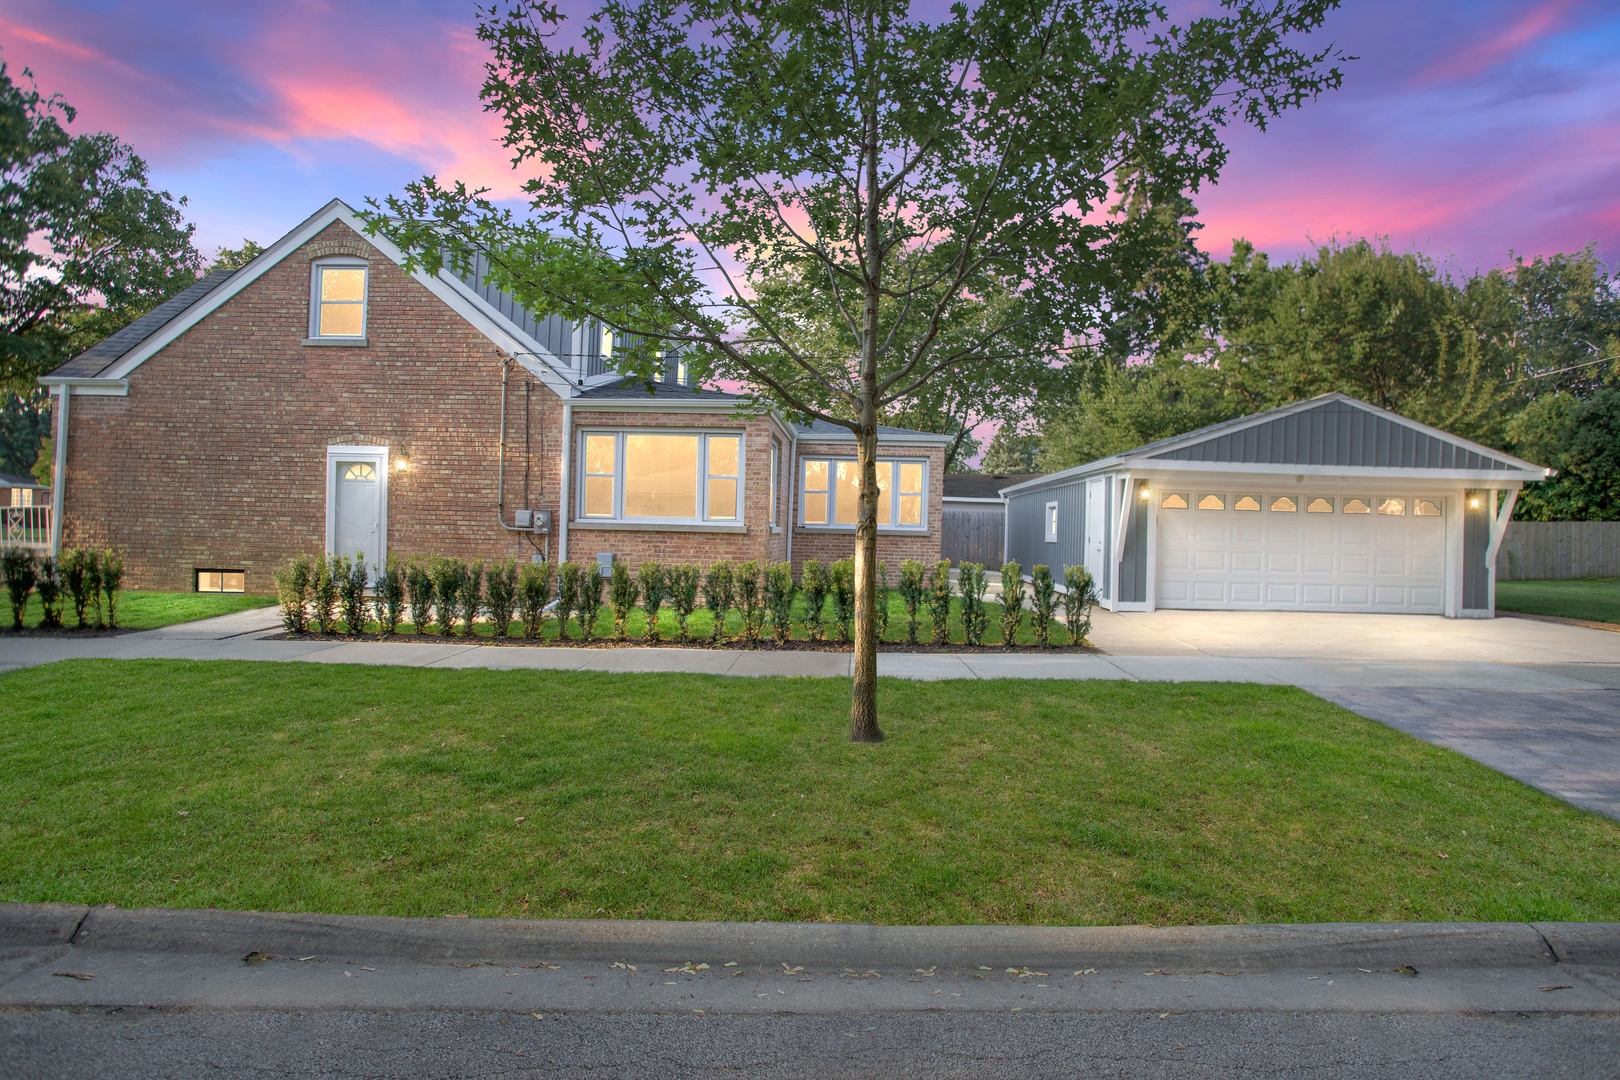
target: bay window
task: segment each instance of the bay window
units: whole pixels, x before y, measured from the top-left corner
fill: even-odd
[[[859,464],[853,459],[805,458],[801,470],[801,523],[806,527],[853,528],[858,514]],[[876,515],[878,527],[888,529],[926,529],[926,464],[923,460],[880,459],[875,463],[879,493]]]
[[[585,431],[581,436],[580,518],[623,521],[741,523],[742,437],[736,433],[629,431]]]

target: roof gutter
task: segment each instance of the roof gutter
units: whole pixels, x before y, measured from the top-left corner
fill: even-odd
[[[129,380],[122,378],[79,377],[59,377],[47,375],[39,378],[37,383],[48,388],[70,388],[73,394],[96,396],[129,396]]]

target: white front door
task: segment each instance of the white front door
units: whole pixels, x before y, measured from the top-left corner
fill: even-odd
[[[357,552],[363,555],[368,569],[380,565],[382,553],[381,534],[381,482],[378,462],[374,460],[349,460],[337,459],[334,463],[335,474],[333,491],[336,502],[333,513],[334,526],[332,554],[353,557]]]
[[[1107,591],[1106,556],[1108,550],[1106,522],[1107,479],[1095,479],[1088,482],[1086,490],[1084,564],[1103,595],[1112,595]]]
[[[1257,490],[1166,488],[1159,493],[1157,607],[1180,608],[1443,613],[1445,589],[1445,499],[1440,496],[1378,496],[1367,492],[1273,493]]]

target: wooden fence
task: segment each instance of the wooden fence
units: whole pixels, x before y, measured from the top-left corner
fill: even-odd
[[[1620,522],[1528,522],[1514,521],[1509,523],[1497,560],[1497,580],[1569,579],[1593,577],[1620,577]]]
[[[990,568],[999,568],[1003,561],[1005,511],[1003,507],[991,506],[969,508],[946,504],[943,513],[941,557],[956,563],[964,561],[981,563]]]

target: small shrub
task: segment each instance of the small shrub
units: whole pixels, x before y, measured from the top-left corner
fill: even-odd
[[[550,564],[544,561],[536,563],[532,561],[519,565],[515,586],[516,606],[525,638],[536,639],[542,636],[546,605],[550,602],[551,586]]]
[[[23,629],[27,600],[34,590],[37,578],[36,557],[30,549],[18,546],[5,549],[0,558],[6,585],[11,602],[15,629]]]
[[[901,565],[898,588],[906,613],[906,641],[910,644],[917,644],[918,622],[918,613],[923,603],[926,589],[925,576],[925,568],[919,561],[907,559]]]
[[[508,558],[496,562],[488,571],[485,585],[487,608],[491,620],[493,637],[508,637],[514,611],[517,606],[517,582],[518,572],[515,560]]]
[[[558,641],[567,640],[568,618],[579,610],[581,593],[581,584],[585,571],[577,561],[566,561],[559,567],[558,578],[558,599],[556,611],[559,621]]]
[[[732,565],[727,561],[721,560],[711,565],[705,577],[704,588],[704,602],[707,609],[713,614],[712,641],[720,642],[724,634],[727,615],[733,605],[735,597],[735,582]]]
[[[828,592],[829,583],[820,561],[808,558],[801,567],[800,587],[805,599],[807,636],[812,640],[820,640],[823,636],[822,613]]]
[[[425,633],[430,620],[435,596],[435,584],[427,564],[421,556],[412,556],[405,569],[405,586],[409,601],[409,618],[416,633]]]
[[[385,564],[379,571],[376,588],[375,607],[380,634],[395,635],[404,615],[406,588],[406,571],[403,563],[398,556],[390,554],[385,560]]]
[[[63,592],[55,560],[48,555],[40,558],[36,575],[35,587],[41,602],[42,612],[40,626],[46,628],[60,628],[62,621]]]
[[[337,597],[337,584],[334,578],[332,561],[324,553],[315,557],[310,576],[311,620],[312,628],[319,633],[335,633]]]
[[[844,559],[832,563],[829,567],[828,581],[833,623],[839,640],[850,641],[854,614],[854,559]]]
[[[1000,624],[1003,646],[1012,647],[1022,623],[1023,613],[1024,586],[1020,563],[1008,560],[1001,568],[1002,600],[1002,610]]]
[[[961,597],[961,619],[964,643],[975,647],[982,644],[983,636],[988,624],[988,615],[984,599],[987,583],[983,563],[960,563],[959,590]]]
[[[483,608],[483,591],[482,587],[486,564],[482,560],[476,564],[464,563],[460,587],[457,598],[464,634],[470,636],[475,635],[475,623]]]
[[[369,583],[368,571],[363,553],[357,552],[352,559],[342,560],[341,570],[333,572],[339,583],[341,615],[348,634],[355,635],[363,633],[368,621],[368,601],[366,590]]]
[[[943,559],[935,563],[930,580],[926,601],[930,619],[930,643],[936,646],[948,644],[950,639],[948,622],[952,592],[950,577],[950,561]]]
[[[769,615],[773,640],[779,643],[787,641],[790,635],[792,607],[795,591],[790,563],[783,562],[769,564],[764,573],[764,603]]]
[[[435,557],[430,564],[430,572],[434,586],[436,623],[441,634],[453,634],[457,620],[459,599],[465,567],[459,560],[445,557]]]
[[[880,560],[877,565],[875,578],[874,607],[878,640],[883,641],[888,635],[890,588],[888,581],[886,563]]]
[[[90,599],[89,586],[89,577],[93,555],[83,548],[69,548],[61,554],[60,571],[63,585],[73,606],[77,626],[86,626]]]
[[[683,564],[672,568],[669,573],[670,599],[677,616],[679,640],[684,641],[689,640],[689,618],[696,609],[702,574],[699,566],[691,564]]]
[[[107,626],[116,627],[116,608],[125,573],[125,569],[122,554],[114,549],[106,549],[101,555],[101,585],[107,608]]]
[[[604,579],[596,563],[581,564],[578,580],[578,594],[577,601],[580,623],[584,640],[590,641],[595,638],[602,602]]]
[[[734,577],[737,599],[737,606],[742,617],[744,639],[749,642],[757,642],[762,634],[766,611],[761,586],[761,566],[756,560],[750,560],[735,566]]]
[[[101,605],[102,567],[98,553],[85,548],[82,553],[85,563],[85,571],[84,584],[87,591],[91,618],[91,625],[98,628],[103,625]]]
[[[1065,621],[1071,645],[1086,645],[1092,625],[1092,612],[1098,600],[1095,580],[1087,568],[1082,566],[1064,566],[1065,586],[1067,590],[1063,600]]]
[[[1049,566],[1038,563],[1031,571],[1031,586],[1033,626],[1037,643],[1044,647],[1051,645],[1051,630],[1057,603],[1055,584]]]
[[[627,619],[636,604],[640,594],[639,584],[631,575],[628,565],[622,559],[615,559],[610,570],[609,601],[613,614],[614,640],[623,641],[627,640]]]
[[[642,562],[638,571],[647,619],[646,641],[655,644],[661,640],[661,630],[659,626],[659,612],[670,591],[671,574],[655,561]]]
[[[283,625],[290,633],[303,634],[309,631],[309,597],[313,568],[310,556],[301,554],[290,558],[277,569],[274,576],[277,589],[277,596]]]

